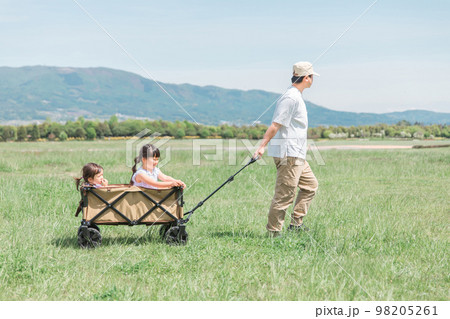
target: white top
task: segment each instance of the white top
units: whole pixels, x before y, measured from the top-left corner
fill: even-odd
[[[270,141],[268,145],[268,155],[274,157],[283,158],[286,156],[306,159],[307,145],[307,135],[308,123],[306,106],[302,98],[301,92],[296,88],[292,86],[279,100],[276,107],[272,121],[281,125],[282,125],[275,136]]]
[[[134,186],[142,187],[152,189],[157,189],[157,187],[152,186],[144,182],[136,182],[136,181],[135,177],[140,174],[144,174],[149,177],[155,180],[156,181],[158,181],[158,176],[160,172],[159,168],[157,167],[154,168],[153,171],[149,171],[144,169],[141,167],[133,174],[132,179]]]

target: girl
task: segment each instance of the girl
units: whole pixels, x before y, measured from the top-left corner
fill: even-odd
[[[85,165],[84,165],[82,169],[82,177],[78,178],[75,178],[77,191],[78,190],[82,179],[84,181],[83,185],[90,186],[92,186],[96,188],[108,185],[108,181],[103,177],[103,168],[99,165],[95,163],[89,163]]]
[[[160,152],[158,148],[151,144],[146,144],[141,149],[139,155],[134,159],[135,164],[132,169],[133,173],[130,184],[136,186],[153,189],[179,187],[185,188],[186,187],[185,183],[180,180],[176,180],[173,178],[162,173],[157,166],[160,156]],[[142,167],[136,170],[136,165],[142,161]]]

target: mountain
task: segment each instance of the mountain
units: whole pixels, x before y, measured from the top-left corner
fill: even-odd
[[[138,117],[154,119],[195,121],[199,123],[216,125],[225,122],[236,124],[251,124],[256,120],[266,124],[270,123],[278,94],[259,90],[251,90],[247,91],[221,88],[213,86],[198,86],[187,84],[177,84],[159,83],[166,91],[153,81],[129,72],[105,68],[86,68],[30,66],[20,68],[0,67],[0,122],[43,120],[48,117],[56,121],[71,120],[78,117],[106,119],[118,113],[128,117]],[[335,111],[307,102],[309,126],[328,125],[341,125],[345,126],[384,123],[391,124],[403,120],[428,124],[450,124],[450,113],[439,113],[418,110],[380,114],[343,112]]]

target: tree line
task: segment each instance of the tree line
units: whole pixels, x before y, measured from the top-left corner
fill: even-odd
[[[40,124],[33,124],[17,126],[6,125],[0,127],[0,140],[4,142],[9,141],[35,141],[40,140],[57,141],[64,141],[69,139],[90,140],[114,137],[129,137],[137,135],[145,129],[149,130],[149,134],[157,133],[163,136],[178,138],[220,138],[229,139],[233,138],[246,139],[261,139],[268,126],[260,124],[245,126],[240,126],[224,124],[217,126],[202,125],[186,121],[178,121],[172,122],[160,120],[142,120],[130,119],[120,122],[116,116],[112,116],[108,121],[92,121],[80,117],[75,121],[68,121],[64,124],[47,120]],[[450,128],[446,125],[424,125],[420,123],[411,124],[405,120],[393,125],[383,124],[346,127],[342,126],[326,126],[312,127],[308,129],[308,138],[314,139],[325,138],[331,139],[348,138],[414,138],[418,139],[441,138],[450,138]]]

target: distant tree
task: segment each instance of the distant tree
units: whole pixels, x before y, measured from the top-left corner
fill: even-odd
[[[194,123],[196,124],[193,124],[194,127],[197,133],[198,134],[195,134],[199,136],[200,134],[199,135],[200,130],[204,127],[202,125],[198,124]]]
[[[185,132],[187,136],[196,136],[197,134],[197,132],[193,124],[187,121],[185,121],[185,125],[186,129]]]
[[[347,131],[347,129],[346,128],[342,126],[338,126],[335,130],[336,133],[346,133]]]
[[[125,120],[127,121],[120,122],[111,129],[113,136],[131,136],[135,135],[140,132],[143,128],[143,124],[142,121],[132,120]]]
[[[62,131],[59,135],[60,142],[61,141],[66,141],[68,137],[68,136],[65,131]]]
[[[116,115],[112,115],[109,120],[108,123],[111,127],[112,126],[118,123],[118,119]]]
[[[242,138],[261,139],[268,127],[262,124],[242,126],[223,124],[219,126],[208,126],[182,121],[171,122],[159,120],[154,121],[128,120],[116,123],[114,115],[109,121],[100,122],[81,119],[75,122],[67,121],[64,125],[56,122],[51,122],[49,118],[42,124],[33,124],[16,127],[12,126],[0,126],[0,141],[23,141],[27,139],[31,141],[46,137],[51,141],[58,137],[63,141],[70,137],[93,139],[106,136],[132,136],[146,128],[150,130],[148,135],[156,133],[181,139],[187,135],[205,138],[218,135],[226,139],[237,137]],[[312,127],[308,128],[308,138],[317,138],[372,137],[432,138],[437,137],[450,138],[450,128],[446,125],[436,124],[427,126],[417,122],[413,125],[406,121],[401,121],[396,124],[389,125],[385,124],[353,126],[349,127],[340,126]],[[109,125],[113,122],[113,130]]]
[[[398,126],[411,126],[411,123],[405,120],[402,120],[398,122],[397,125]]]
[[[83,126],[85,122],[85,118],[83,116],[79,116],[77,120],[77,123],[78,121],[81,125],[82,126]]]
[[[234,133],[233,132],[230,128],[227,128],[221,132],[221,136],[226,139],[230,139],[234,137]]]
[[[62,132],[64,127],[63,126],[62,124],[54,122],[50,122],[49,125],[48,130],[49,134],[53,134],[57,137]]]
[[[40,137],[44,138],[45,137],[49,134],[49,129],[50,125],[49,122],[45,122],[43,123],[38,125],[39,133]]]
[[[208,126],[208,130],[210,131],[210,136],[214,136],[219,135],[220,129],[217,127],[212,126]]]
[[[166,136],[175,136],[177,128],[176,127],[174,123],[164,121],[165,125],[163,125],[163,129],[161,133]]]
[[[19,126],[17,130],[17,140],[20,141],[24,141],[27,137],[27,131],[25,126]]]
[[[17,138],[17,128],[13,126],[4,126],[2,135],[3,141],[15,141]]]
[[[75,137],[80,138],[85,138],[86,136],[86,132],[82,127],[78,127],[75,132]]]
[[[116,126],[117,128],[118,122],[119,124],[118,119],[116,115],[112,115],[114,116],[111,116],[108,122],[108,123],[112,136],[117,136],[114,133],[114,129]]]
[[[179,130],[178,128],[175,134],[175,138],[180,139],[186,136],[185,132],[183,128],[179,128]]]
[[[250,139],[257,139],[261,138],[259,130],[255,129],[257,128],[253,128],[249,130],[248,137]]]
[[[440,126],[435,124],[431,126],[431,134],[435,136],[436,137],[441,137],[441,128]]]
[[[313,139],[317,139],[321,137],[321,135],[320,128],[316,127],[314,128],[309,128],[308,131],[308,138]]]
[[[110,136],[112,135],[109,125],[107,122],[102,122],[104,123],[98,123],[96,130],[97,136],[101,137]]]
[[[239,131],[239,133],[238,131],[236,137],[240,139],[247,139],[249,138],[247,133],[243,131]]]
[[[150,135],[155,133],[159,133],[161,134],[162,129],[160,125],[159,121],[149,121],[145,123],[145,128],[146,128],[150,131],[149,133]]]
[[[328,130],[323,130],[322,133],[322,138],[329,138],[330,134],[332,134],[332,131],[327,129]]]
[[[132,136],[136,135],[142,131],[145,127],[143,121],[139,120],[136,120],[130,119],[120,123],[125,127],[126,135],[127,136]]]
[[[68,137],[76,137],[76,131],[79,126],[79,124],[75,122],[69,121],[67,121],[65,125],[63,130],[67,133]]]
[[[202,138],[206,138],[211,135],[211,133],[208,129],[208,128],[205,127],[201,129],[199,133],[199,136]]]
[[[86,136],[88,140],[93,140],[97,137],[95,129],[92,127],[88,127],[86,130]]]
[[[30,136],[30,140],[34,141],[40,138],[41,137],[40,134],[39,129],[37,125],[38,124],[34,124],[32,127],[31,133]]]
[[[94,128],[94,130],[97,125],[97,123],[93,121],[88,120],[83,123],[80,122],[85,130],[87,130],[89,128],[93,128]]]
[[[388,137],[393,137],[394,135],[394,129],[391,127],[387,127],[385,130],[385,135]]]
[[[174,136],[170,134],[176,132],[171,130],[175,129],[174,128],[174,126],[169,122],[161,120],[158,121],[158,126],[159,130],[157,132],[164,136]]]

